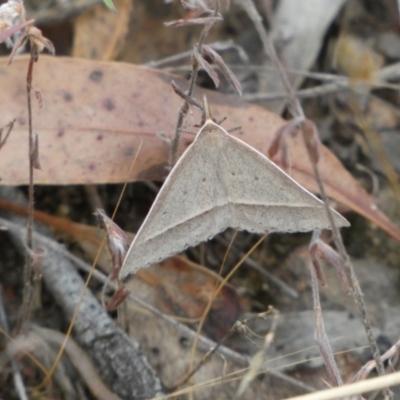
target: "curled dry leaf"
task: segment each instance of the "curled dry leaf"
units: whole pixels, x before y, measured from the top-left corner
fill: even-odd
[[[32,160],[33,168],[40,170],[41,168],[39,157],[39,137],[38,132],[34,131],[34,138],[33,149]]]
[[[207,73],[213,81],[214,84],[216,88],[218,88],[220,83],[220,81],[217,73],[216,72],[207,60],[200,54],[198,46],[194,46],[193,54],[197,61],[200,65]]]
[[[27,35],[31,43],[31,46],[34,45],[37,47],[38,54],[39,53],[43,52],[44,48],[48,50],[50,54],[55,55],[55,50],[54,46],[50,40],[44,37],[41,30],[35,27],[29,27],[27,31]]]
[[[278,128],[272,138],[270,146],[268,150],[268,157],[272,159],[277,155],[280,150],[281,154],[281,157],[283,169],[286,171],[289,165],[288,152],[288,148],[286,143],[286,139],[292,134],[294,134],[297,127],[298,127],[299,123],[304,121],[304,118],[294,118],[286,122]]]
[[[35,173],[36,184],[82,184],[113,183],[140,180],[163,180],[168,172],[165,167],[168,161],[169,145],[158,135],[164,131],[170,138],[175,130],[177,113],[183,100],[171,91],[170,83],[173,79],[182,89],[188,84],[178,77],[164,72],[122,63],[108,63],[66,58],[55,58],[43,56],[35,69],[35,81],[46,99],[46,105],[41,109],[34,105],[33,110],[37,122],[35,129],[40,130],[42,170]],[[7,61],[0,62],[0,71],[2,78],[2,88],[0,92],[1,126],[16,118],[17,122],[3,149],[0,161],[1,185],[19,185],[28,183],[27,144],[25,138],[27,122],[25,95],[26,58],[22,57],[15,61],[13,68],[6,68]],[[274,134],[285,122],[278,116],[259,106],[246,103],[235,97],[196,88],[193,97],[200,98],[206,93],[216,121],[228,116],[227,128],[241,125],[241,129],[232,133],[262,153],[267,154]],[[373,198],[366,193],[332,153],[325,147],[321,145],[319,166],[328,196],[370,219],[400,242],[400,230],[379,209]],[[286,138],[287,154],[290,176],[310,191],[317,192],[318,188],[313,175],[309,159],[300,133],[296,131]],[[183,135],[180,153],[193,139],[193,135]],[[142,142],[142,148],[131,171],[132,162]],[[282,165],[282,155],[273,158],[278,165]],[[66,82],[65,75],[75,76],[72,81]]]
[[[55,50],[54,46],[51,41],[43,36],[41,30],[31,25],[27,30],[18,40],[14,45],[9,60],[9,64],[11,64],[16,53],[25,43],[27,41],[29,41],[31,48],[32,55],[35,54],[35,60],[42,51],[46,49],[53,55],[55,55]],[[35,94],[38,100],[41,106],[41,101],[38,95],[35,90]]]
[[[344,292],[348,294],[350,290],[349,282],[345,270],[344,263],[343,259],[338,252],[335,251],[332,247],[325,243],[319,238],[314,238],[310,246],[310,253],[317,277],[321,284],[325,286],[326,285],[319,259],[322,259],[328,261],[335,268],[343,287]]]
[[[295,120],[291,120],[286,122],[280,127],[276,131],[272,139],[271,144],[268,150],[268,157],[273,160],[280,150],[281,155],[282,165],[284,170],[288,170],[287,169],[289,165],[288,153],[288,149],[285,138],[290,134],[291,134],[298,124]]]
[[[242,88],[240,83],[232,71],[227,65],[219,54],[211,47],[207,45],[202,45],[202,51],[205,55],[210,57],[216,64],[229,82],[237,92],[241,95],[242,93]]]
[[[113,267],[112,272],[111,279],[113,280],[117,278],[120,269],[122,265],[123,259],[128,249],[128,239],[125,233],[113,220],[108,217],[102,209],[97,209],[95,214],[98,218],[100,228],[104,229],[107,235],[107,239],[108,249],[111,256],[112,266]]]

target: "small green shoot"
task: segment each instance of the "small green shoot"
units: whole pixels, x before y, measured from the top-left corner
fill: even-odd
[[[114,5],[113,0],[103,0],[103,3],[112,11],[116,13],[117,13],[117,10],[115,6]]]

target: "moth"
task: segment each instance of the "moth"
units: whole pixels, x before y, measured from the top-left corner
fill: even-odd
[[[140,269],[163,260],[211,238],[229,228],[261,234],[268,232],[302,232],[331,228],[323,202],[297,183],[281,169],[261,153],[245,143],[229,134],[226,130],[212,120],[208,112],[208,118],[196,136],[195,140],[176,163],[158,194],[147,216],[130,247],[120,273],[121,279],[136,272]],[[348,221],[332,209],[335,223],[339,227],[349,226]]]

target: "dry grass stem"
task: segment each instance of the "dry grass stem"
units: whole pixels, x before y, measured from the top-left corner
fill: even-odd
[[[331,386],[339,386],[344,385],[338,369],[336,362],[335,363],[333,352],[325,328],[322,315],[322,310],[320,302],[319,289],[319,283],[314,265],[310,263],[312,291],[313,293],[313,305],[316,323],[314,337],[318,345],[320,353],[324,361],[325,366],[326,366]]]

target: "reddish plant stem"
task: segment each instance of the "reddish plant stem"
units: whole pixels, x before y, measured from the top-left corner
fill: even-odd
[[[317,275],[318,275],[317,271],[313,263],[310,263],[311,279],[313,298],[313,305],[316,324],[314,335],[314,339],[316,340],[321,355],[325,363],[330,381],[329,383],[333,386],[342,386],[343,384],[337,365],[335,361],[328,337],[326,332],[322,315],[322,309],[320,301],[319,284]]]
[[[26,242],[28,250],[25,260],[23,278],[24,282],[23,297],[18,323],[16,327],[16,331],[19,332],[24,326],[26,322],[30,320],[33,308],[33,295],[34,293],[32,284],[33,278],[33,270],[31,260],[29,253],[33,247],[33,234],[34,212],[34,185],[33,181],[34,167],[34,145],[32,121],[32,106],[31,95],[33,76],[33,67],[38,58],[37,49],[35,45],[31,45],[31,55],[28,67],[26,84],[27,94],[28,122],[28,137],[29,177],[28,200],[28,216]]]
[[[34,170],[33,161],[34,143],[33,138],[32,115],[32,109],[31,94],[33,75],[33,68],[34,64],[37,60],[37,55],[35,58],[34,49],[35,46],[32,46],[31,55],[29,62],[27,76],[27,96],[28,118],[28,123],[29,159],[29,198],[28,209],[27,238],[27,245],[29,249],[32,249],[33,243],[33,223],[34,201],[34,195],[33,174]]]

